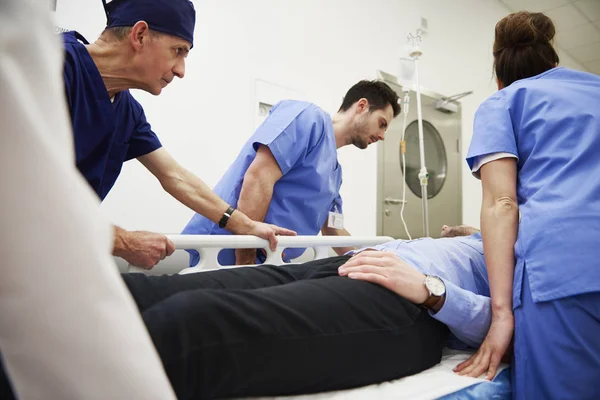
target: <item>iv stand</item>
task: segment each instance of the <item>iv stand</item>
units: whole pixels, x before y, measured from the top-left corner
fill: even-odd
[[[422,54],[419,46],[422,40],[421,31],[417,30],[415,35],[409,33],[407,38],[412,48],[409,56],[413,59],[415,67],[417,108],[419,141],[420,161],[420,171],[418,175],[421,187],[422,207],[423,229],[424,237],[429,237],[428,199],[428,177],[429,177],[425,163],[424,142],[421,97],[421,90],[419,78],[419,70],[418,66],[419,58]]]

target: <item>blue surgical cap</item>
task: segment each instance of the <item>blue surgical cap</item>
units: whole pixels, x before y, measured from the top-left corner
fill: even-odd
[[[188,0],[114,0],[107,4],[105,0],[103,0],[108,19],[107,28],[133,26],[139,21],[145,21],[152,30],[175,36],[190,42],[193,47],[193,34],[195,23],[195,10],[193,4]]]

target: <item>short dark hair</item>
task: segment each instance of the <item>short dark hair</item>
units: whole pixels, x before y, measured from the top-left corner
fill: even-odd
[[[552,20],[544,14],[523,11],[508,15],[497,23],[495,29],[495,38],[493,50],[494,60],[494,70],[497,77],[505,87],[518,80],[535,76],[553,68],[559,63],[559,57],[553,46],[553,40],[556,30]]]
[[[346,94],[340,107],[339,111],[347,111],[351,106],[362,98],[369,100],[370,112],[387,107],[389,103],[392,107],[394,117],[399,116],[401,109],[400,105],[398,102],[398,94],[384,82],[375,80],[374,81],[362,80],[350,88]]]

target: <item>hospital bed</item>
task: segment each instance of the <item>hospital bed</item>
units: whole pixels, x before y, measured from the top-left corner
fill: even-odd
[[[413,400],[438,399],[450,400],[461,399],[511,399],[509,372],[506,365],[502,365],[495,379],[491,383],[483,379],[458,376],[451,371],[454,367],[471,356],[474,351],[462,351],[445,348],[441,363],[418,374],[391,381],[353,389],[306,395],[294,396],[261,397],[254,400],[351,400],[374,399],[409,399]],[[179,274],[199,273],[218,268],[236,268],[221,266],[216,259],[222,249],[247,248],[263,248],[267,255],[265,264],[283,265],[282,252],[287,248],[305,248],[312,249],[313,257],[293,260],[301,262],[324,258],[331,255],[331,248],[349,246],[368,247],[394,240],[390,237],[360,237],[354,236],[340,237],[307,236],[279,237],[278,248],[274,251],[269,250],[267,241],[253,236],[237,236],[167,235],[176,247],[175,258],[187,264],[187,258],[182,249],[195,249],[200,252],[201,261],[197,266],[180,270]],[[152,273],[165,273],[164,263],[159,263]],[[128,272],[146,272],[138,268],[129,266]]]

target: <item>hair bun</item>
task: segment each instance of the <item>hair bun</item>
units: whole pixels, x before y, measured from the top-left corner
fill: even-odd
[[[555,35],[556,31],[553,23],[551,19],[542,13],[531,13],[523,11],[511,14],[500,21],[496,26],[496,42],[501,49],[533,46],[537,44],[550,45]]]
[[[511,85],[515,81],[535,76],[557,66],[560,60],[552,42],[555,34],[555,28],[551,19],[543,14],[526,12],[523,11],[509,15],[498,22],[495,29],[495,39],[493,48],[494,62],[494,70],[499,83],[504,87]]]

